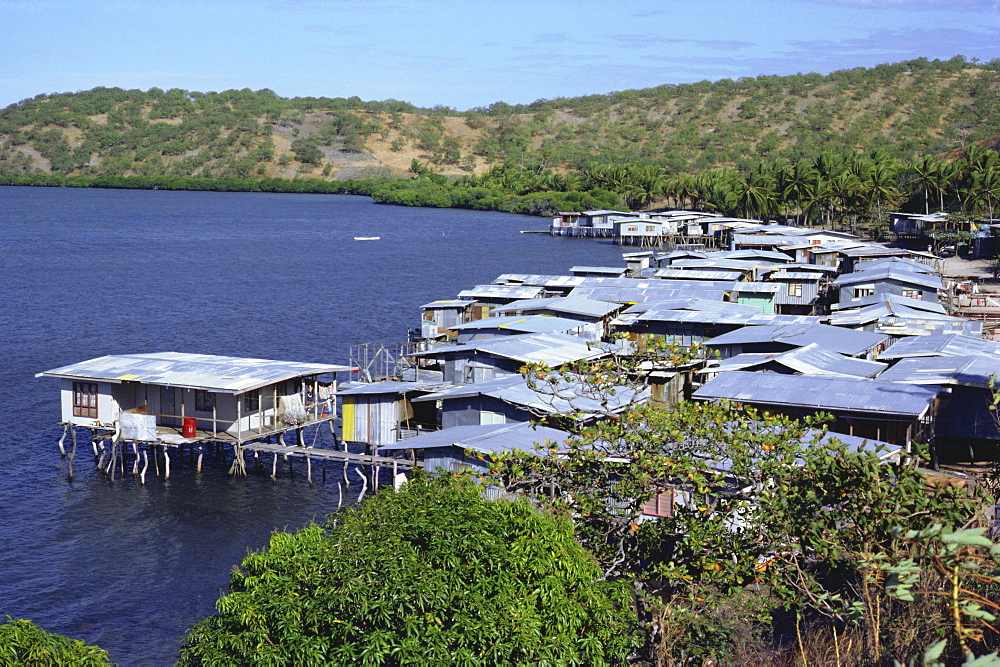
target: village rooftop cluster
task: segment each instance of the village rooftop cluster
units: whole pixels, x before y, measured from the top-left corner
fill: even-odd
[[[75,439],[77,427],[89,431],[91,440],[132,443],[138,466],[138,445],[168,449],[209,442],[232,445],[238,459],[247,451],[304,456],[447,470],[484,469],[494,453],[512,449],[533,451],[536,443],[569,439],[562,415],[574,411],[576,420],[601,417],[650,400],[668,406],[682,400],[731,401],[798,418],[822,411],[834,415],[828,429],[849,446],[880,445],[897,454],[925,447],[934,458],[970,455],[976,446],[1000,439],[991,399],[1000,366],[1000,344],[984,337],[983,322],[955,314],[967,282],[943,280],[936,254],[865,242],[848,233],[677,212],[657,214],[685,241],[623,254],[623,266],[574,266],[564,275],[508,274],[422,306],[421,325],[409,342],[395,347],[359,346],[349,365],[309,364],[174,353],[113,355],[39,373],[62,380],[62,422]],[[599,405],[569,378],[548,389],[535,388],[519,371],[526,364],[541,363],[555,369],[578,362],[631,353],[653,338],[682,346],[700,345],[705,353],[684,366],[653,369],[643,386],[624,387]],[[327,424],[342,452],[310,447],[302,430]],[[576,229],[606,225],[609,212],[574,217]],[[620,232],[639,222],[611,221]],[[337,385],[336,375],[348,374],[352,381]],[[342,423],[338,441],[333,421]]]

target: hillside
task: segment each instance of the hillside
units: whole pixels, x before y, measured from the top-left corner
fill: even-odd
[[[835,72],[829,75],[805,74],[675,85],[576,98],[541,100],[517,107],[502,103],[462,112],[446,108],[419,109],[400,101],[366,102],[356,98],[281,98],[270,90],[209,93],[153,89],[146,91],[99,88],[84,92],[38,96],[0,110],[0,174],[47,172],[70,176],[200,176],[352,179],[405,174],[415,159],[446,176],[478,175],[503,162],[563,173],[596,164],[656,165],[669,173],[696,172],[725,165],[743,169],[763,159],[810,160],[825,149],[854,153],[880,150],[889,156],[910,160],[929,154],[943,154],[977,141],[992,146],[1000,135],[1000,62],[969,63],[960,56],[947,61],[918,60]]]

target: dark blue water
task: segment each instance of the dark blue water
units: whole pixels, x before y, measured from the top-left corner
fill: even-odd
[[[544,229],[547,220],[506,214],[377,206],[367,198],[342,196],[92,190],[0,187],[0,585],[0,614],[30,619],[49,630],[103,646],[120,664],[165,664],[175,660],[178,641],[191,625],[214,611],[214,602],[227,586],[229,571],[251,549],[261,549],[274,529],[294,529],[335,509],[339,499],[335,475],[310,487],[303,471],[280,466],[277,482],[264,473],[230,479],[224,461],[208,461],[200,477],[190,461],[174,459],[169,481],[149,474],[145,487],[129,475],[112,483],[93,467],[93,457],[81,448],[72,484],[55,444],[60,436],[57,381],[33,378],[35,373],[105,354],[166,350],[346,364],[351,344],[381,340],[404,340],[406,329],[419,326],[420,305],[508,273],[565,273],[572,264],[621,266],[620,248],[599,241],[518,234],[521,229]],[[378,235],[380,242],[355,242],[352,237]]]

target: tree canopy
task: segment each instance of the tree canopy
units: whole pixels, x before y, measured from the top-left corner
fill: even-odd
[[[637,625],[627,584],[603,581],[594,559],[575,541],[569,521],[539,512],[527,502],[486,501],[479,485],[446,477],[436,480],[422,478],[409,482],[397,494],[390,489],[332,516],[327,526],[311,525],[296,533],[275,533],[267,550],[248,556],[232,577],[229,594],[217,601],[218,613],[193,627],[180,656],[185,664],[327,664],[623,664],[637,646]]]
[[[58,667],[69,665],[88,667],[109,664],[107,651],[54,633],[47,632],[28,620],[8,618],[6,622],[0,626],[0,665],[30,665],[38,667]]]

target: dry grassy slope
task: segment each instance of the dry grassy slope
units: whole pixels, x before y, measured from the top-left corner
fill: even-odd
[[[628,143],[633,136],[670,138],[684,132],[703,138],[735,128],[740,138],[753,146],[770,133],[778,138],[780,149],[794,144],[794,124],[814,113],[827,129],[842,133],[862,124],[865,132],[890,137],[922,110],[919,103],[929,91],[926,75],[918,85],[917,74],[905,73],[897,77],[891,90],[876,86],[864,91],[827,80],[817,84],[807,84],[794,93],[779,86],[769,93],[724,92],[719,88],[672,98],[638,97],[621,104],[596,103],[588,107],[565,108],[514,116],[516,124],[533,126],[529,147],[536,150],[546,141],[585,141],[589,147],[605,142]],[[378,113],[363,111],[351,112],[381,128],[365,138],[363,152],[346,151],[339,145],[321,147],[329,167],[292,163],[281,165],[282,156],[294,157],[290,145],[297,136],[310,136],[333,118],[333,112],[315,111],[276,123],[259,117],[258,121],[271,127],[275,158],[263,167],[263,175],[291,178],[297,175],[325,178],[363,177],[381,173],[405,174],[413,159],[429,164],[438,172],[453,176],[469,174],[468,165],[434,163],[434,156],[418,147],[421,131],[436,123],[443,139],[457,140],[462,156],[474,155],[476,144],[500,122],[493,116],[479,116],[474,122],[464,117],[432,116]],[[993,92],[1000,90],[1000,79],[995,72],[969,69],[951,73],[938,72],[928,85],[948,109],[970,104],[969,83],[979,76],[989,76]],[[16,149],[31,159],[32,166],[48,171],[49,163],[29,144]],[[71,147],[76,148],[84,139],[79,129],[52,126],[64,133]],[[481,173],[492,165],[482,156],[477,154],[470,173]],[[944,123],[925,128],[931,136],[943,138],[949,129]],[[163,162],[170,164],[198,152],[197,148],[179,156],[163,156]],[[149,120],[149,123],[181,124],[181,117]],[[749,118],[742,117],[749,100],[759,110]],[[106,115],[88,117],[97,124],[107,124]],[[261,145],[266,139],[255,136],[250,148]],[[247,154],[248,148],[236,149],[235,155]],[[596,160],[601,154],[591,148]],[[91,164],[101,164],[98,157]]]

